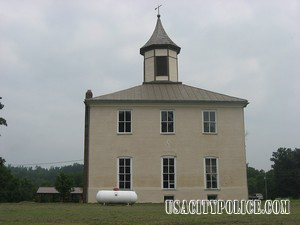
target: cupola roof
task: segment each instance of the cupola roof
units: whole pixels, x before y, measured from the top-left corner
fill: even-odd
[[[177,52],[178,55],[179,53],[181,48],[172,41],[169,37],[165,31],[163,27],[160,19],[160,15],[157,15],[157,21],[155,29],[151,37],[147,42],[141,49],[140,47],[140,54],[143,55],[146,51],[157,48],[164,48],[171,49]]]

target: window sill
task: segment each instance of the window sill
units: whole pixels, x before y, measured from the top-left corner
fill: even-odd
[[[204,189],[204,191],[216,191],[217,192],[222,190],[219,188],[209,189],[205,188],[207,189]]]
[[[126,133],[125,132],[123,133],[117,133],[117,135],[132,135],[134,133],[130,132]]]
[[[163,191],[178,191],[174,188],[162,188],[164,189],[160,189]]]
[[[202,132],[203,135],[217,135],[219,133],[215,132]]]
[[[171,133],[167,132],[160,132],[161,135],[175,135],[175,132]]]

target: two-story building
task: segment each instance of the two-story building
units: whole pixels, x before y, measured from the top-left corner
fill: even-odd
[[[182,200],[201,199],[247,199],[246,160],[245,149],[244,116],[244,108],[248,104],[248,100],[217,93],[183,84],[178,79],[178,56],[180,49],[168,36],[161,23],[160,15],[158,15],[156,27],[149,41],[140,49],[140,53],[144,58],[144,81],[141,85],[102,96],[94,97],[90,89],[86,94],[85,105],[86,109],[85,120],[85,138],[84,155],[85,173],[84,198],[86,202],[96,202],[96,193],[100,190],[111,190],[116,187],[122,190],[135,190],[138,196],[138,202],[149,202],[158,203],[170,198]]]

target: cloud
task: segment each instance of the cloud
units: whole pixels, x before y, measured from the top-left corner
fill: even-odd
[[[138,50],[151,37],[156,21],[156,11],[152,2],[122,1],[87,1],[28,1],[24,2],[12,1],[0,1],[0,95],[5,106],[0,115],[8,120],[8,127],[0,127],[0,143],[1,153],[8,163],[27,163],[68,160],[83,158],[83,144],[84,94],[87,89],[92,89],[95,96],[109,93],[141,84],[143,77],[143,59]],[[285,1],[240,1],[236,0],[224,1],[190,1],[184,4],[180,1],[165,0],[161,9],[161,19],[166,31],[174,42],[183,48],[179,56],[179,78],[183,83],[226,94],[248,99],[251,103],[245,110],[247,137],[247,160],[253,167],[269,169],[271,153],[279,147],[299,147],[298,137],[300,124],[299,92],[300,26],[300,2],[295,0]]]
[[[0,68],[2,68],[16,65],[19,62],[18,51],[17,47],[15,42],[8,40],[6,40],[0,39],[0,50],[1,48],[0,57]]]

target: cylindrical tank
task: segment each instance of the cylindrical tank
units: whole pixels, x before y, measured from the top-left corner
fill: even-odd
[[[101,190],[100,192],[99,190],[96,196],[96,199],[98,203],[101,203],[106,204],[104,203],[113,204],[120,203],[131,204],[135,203],[137,200],[137,193],[136,195],[135,191],[121,191]]]

